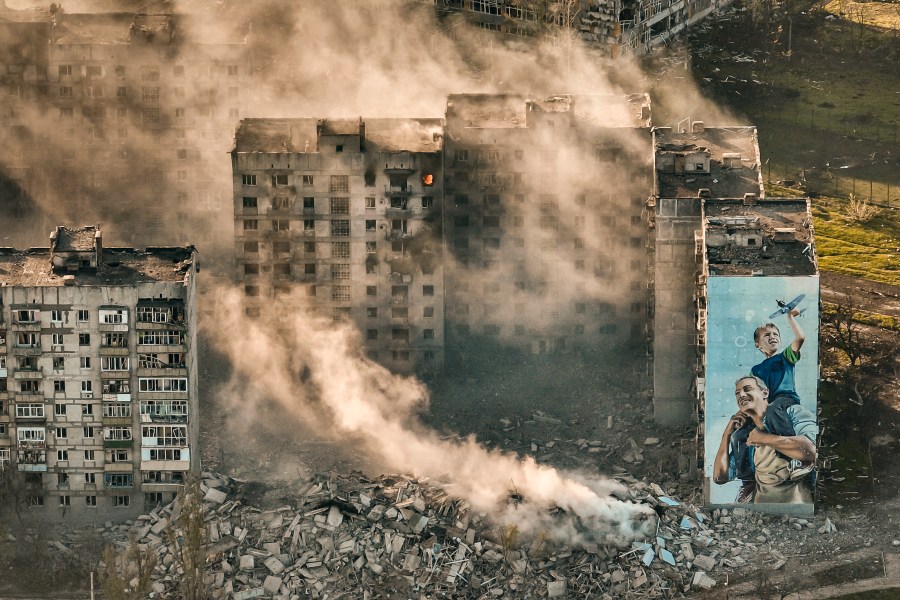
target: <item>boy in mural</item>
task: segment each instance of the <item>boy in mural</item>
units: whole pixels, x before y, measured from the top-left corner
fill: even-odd
[[[805,340],[805,336],[795,318],[800,315],[799,309],[793,308],[786,313],[788,321],[795,338],[783,351],[779,352],[781,342],[780,331],[774,323],[767,323],[757,328],[754,333],[755,346],[766,356],[761,362],[751,368],[751,374],[763,381],[768,389],[768,402],[775,405],[775,409],[770,418],[787,418],[782,415],[787,407],[799,404],[800,399],[797,393],[794,374],[796,362],[800,360],[800,350]],[[753,447],[748,447],[747,440],[753,428],[753,424],[747,420],[731,434],[731,452],[735,459],[735,477],[743,482],[735,502],[741,503],[753,501],[754,494],[757,487],[754,472]],[[795,463],[793,468],[804,470],[796,476],[807,473],[812,469],[802,467]]]
[[[770,400],[770,391],[760,377],[746,376],[735,381],[735,395],[738,411],[728,422],[715,458],[713,478],[715,483],[723,484],[736,478],[736,458],[731,441],[733,433],[748,425],[751,430],[746,441],[752,450],[754,480],[753,503],[812,503],[811,471],[816,459],[815,441],[818,433],[814,415],[799,404],[779,405]],[[801,465],[802,469],[797,469],[794,465]]]

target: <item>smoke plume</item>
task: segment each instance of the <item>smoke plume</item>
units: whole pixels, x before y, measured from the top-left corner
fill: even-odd
[[[654,523],[650,509],[614,498],[624,488],[612,480],[560,471],[537,463],[532,457],[485,449],[473,437],[460,441],[441,439],[437,433],[424,427],[416,418],[416,412],[427,408],[428,391],[417,379],[396,375],[363,357],[357,331],[347,324],[327,322],[291,313],[288,307],[273,304],[252,322],[244,317],[239,293],[222,290],[214,313],[215,335],[227,351],[235,373],[220,397],[219,404],[244,410],[240,415],[252,419],[256,406],[248,406],[247,397],[265,396],[274,400],[299,421],[311,422],[337,440],[351,438],[379,460],[385,469],[430,476],[452,495],[467,500],[474,510],[503,525],[515,525],[524,536],[541,534],[558,542],[622,544],[647,536]]]

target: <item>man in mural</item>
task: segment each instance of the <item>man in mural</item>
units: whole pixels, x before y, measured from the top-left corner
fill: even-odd
[[[764,382],[770,391],[769,402],[785,407],[798,404],[800,400],[796,390],[794,372],[796,363],[800,360],[800,350],[805,340],[805,335],[795,318],[800,315],[800,310],[793,308],[787,312],[787,318],[795,338],[783,351],[779,352],[781,343],[780,330],[774,323],[767,323],[754,330],[754,345],[766,356],[761,362],[751,368],[751,374]],[[745,422],[742,426],[735,430],[731,437],[732,453],[735,457],[735,478],[742,480],[742,485],[735,502],[741,503],[752,501],[756,486],[752,454],[748,449],[747,439],[753,428],[752,422]]]
[[[749,376],[736,380],[735,395],[738,411],[728,422],[715,458],[713,478],[716,484],[723,484],[736,479],[737,458],[733,451],[732,434],[746,425],[751,429],[746,441],[754,472],[753,503],[812,503],[811,472],[814,466],[816,455],[815,441],[818,432],[814,415],[797,403],[769,403],[769,388],[761,378]]]

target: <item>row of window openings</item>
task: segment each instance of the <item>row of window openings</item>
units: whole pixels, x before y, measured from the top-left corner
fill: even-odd
[[[542,215],[539,219],[538,223],[542,230],[559,230],[559,219],[555,216]],[[486,215],[482,217],[482,226],[486,228],[501,227],[501,222],[500,217],[495,215]],[[468,215],[461,215],[453,217],[454,226],[459,227],[468,227],[471,222]],[[609,216],[600,216],[600,224],[606,227],[616,227],[616,218]],[[525,216],[517,215],[512,216],[512,223],[513,227],[524,227],[525,223]],[[575,227],[583,227],[585,223],[585,217],[576,215],[574,223]],[[631,225],[639,225],[643,222],[641,216],[637,215],[631,217]],[[637,239],[641,238],[632,238],[632,240]]]
[[[616,311],[614,306],[608,303],[601,303],[596,308],[596,315],[607,316],[614,315]],[[483,312],[485,316],[489,317],[500,312],[502,307],[495,305],[490,305],[483,305]],[[645,303],[637,302],[632,302],[629,306],[630,314],[637,314],[642,313],[646,307]],[[470,305],[463,303],[454,306],[453,311],[459,315],[466,315],[470,314]],[[587,304],[582,302],[578,302],[574,303],[574,314],[587,314]],[[512,305],[514,314],[524,314],[526,311],[526,303],[516,303]],[[559,312],[559,308],[555,306],[552,308],[553,316],[558,316]]]
[[[185,335],[183,331],[171,330],[147,330],[138,332],[138,345],[180,345],[184,344]],[[123,333],[103,333],[101,339],[101,347],[128,348],[127,334]],[[40,347],[40,333],[17,332],[15,342],[17,347]],[[65,335],[54,333],[51,337],[51,346],[58,347],[65,347]],[[78,334],[79,346],[86,347],[91,345],[91,334],[82,333]],[[82,357],[82,368],[90,368],[90,357]],[[114,361],[115,357],[104,357],[103,360]],[[56,367],[56,359],[54,359],[54,370]]]
[[[486,324],[481,328],[484,335],[500,335],[502,329],[500,325],[494,324]],[[603,334],[614,334],[618,332],[618,326],[615,324],[604,324],[597,328],[598,333]],[[522,336],[526,334],[527,329],[525,324],[518,323],[513,325],[513,334],[516,336]],[[458,324],[455,329],[459,335],[469,335],[471,332],[471,327],[467,324]],[[575,335],[584,335],[586,332],[586,325],[582,324],[575,324],[573,330]],[[638,335],[640,329],[639,326],[632,326],[632,335]],[[564,347],[564,338],[559,338],[563,343]]]
[[[349,237],[351,232],[351,220],[330,220],[330,226],[331,236],[336,237]],[[291,219],[272,219],[271,224],[273,231],[287,231],[291,230]],[[398,231],[404,233],[408,232],[408,219],[394,219],[390,221],[392,231]],[[259,219],[245,219],[242,226],[244,231],[259,231]],[[315,232],[316,219],[305,219],[303,222],[303,231],[310,232]],[[367,220],[365,222],[365,231],[369,232],[373,232],[377,230],[377,222],[375,219]]]
[[[329,198],[329,214],[350,214],[350,198]],[[294,198],[276,196],[272,200],[272,209],[277,210],[288,210],[293,208],[295,202]],[[255,210],[259,208],[258,197],[242,197],[242,208],[249,210]],[[389,208],[406,210],[409,206],[406,198],[391,198]],[[315,197],[303,197],[302,204],[304,211],[315,211]],[[433,196],[423,196],[421,200],[421,208],[426,209],[433,208]],[[366,197],[364,201],[366,210],[372,210],[376,209],[376,197]]]
[[[130,496],[124,495],[114,495],[112,498],[113,507],[120,508],[126,508],[130,506]],[[30,507],[40,507],[45,505],[45,498],[41,495],[30,495],[26,497],[26,505]],[[59,506],[65,508],[71,507],[71,497],[68,495],[61,495],[59,498]],[[93,495],[84,496],[87,507],[97,507],[97,497]]]
[[[403,329],[391,329],[391,340],[407,342],[409,341],[409,330]],[[366,340],[379,340],[379,329],[366,329]],[[435,336],[435,329],[424,329],[423,332],[422,339],[427,340],[433,340]]]
[[[127,322],[127,310],[123,309],[101,309],[99,312],[99,320],[100,324],[121,324]],[[16,309],[12,311],[14,321],[18,323],[39,323],[41,320],[41,311],[36,309]],[[60,324],[67,320],[68,311],[58,310],[50,310],[50,322]],[[76,322],[81,323],[88,323],[90,319],[90,311],[85,309],[78,309],[76,312]]]
[[[104,120],[107,116],[107,106],[81,106],[81,112],[84,118],[95,120]],[[140,113],[142,121],[146,124],[153,124],[160,123],[163,115],[162,110],[158,107],[143,107]],[[216,108],[209,106],[198,106],[191,109],[200,117],[209,118],[216,115]],[[59,118],[64,119],[74,119],[74,107],[64,107],[59,107]],[[60,98],[74,98],[73,88],[69,86],[60,86],[59,91]],[[130,115],[127,107],[116,107],[115,114],[117,119],[124,120]],[[184,119],[186,115],[186,109],[182,107],[177,107],[171,112],[176,119]],[[239,116],[240,112],[238,108],[228,108],[228,118],[235,118]],[[97,88],[88,88],[84,91],[88,96],[96,98]],[[106,136],[102,131],[94,136],[102,138]],[[121,129],[118,137],[127,137],[127,132],[123,134]]]
[[[180,401],[164,401],[173,403],[171,407],[159,408],[163,401],[141,401],[141,414],[158,414],[164,413],[186,416],[187,410],[186,400],[184,406],[174,404]],[[45,405],[41,403],[20,403],[16,403],[15,412],[17,418],[45,418]],[[128,417],[132,415],[131,405],[126,402],[119,403],[113,402],[103,402],[102,407],[103,417]],[[54,413],[55,417],[69,418],[67,404],[54,404]],[[72,405],[80,406],[81,416],[94,416],[94,405],[90,404]],[[0,414],[3,414],[3,401],[0,399]]]
[[[391,350],[391,358],[397,362],[406,362],[410,361],[411,353],[409,350],[397,349]],[[436,353],[431,350],[424,350],[422,355],[423,359],[426,363],[434,362],[436,358]],[[380,357],[379,351],[375,350],[370,350],[366,352],[366,357],[373,361],[379,361]]]
[[[328,191],[334,193],[349,192],[349,175],[330,175]],[[276,188],[289,186],[291,178],[287,173],[271,175],[271,186]],[[400,175],[391,175],[390,180],[390,188],[398,190],[407,191],[407,177]],[[256,174],[241,174],[241,182],[243,186],[254,187],[258,185],[258,179]],[[301,187],[315,187],[315,176],[311,174],[300,175]],[[426,174],[422,180],[424,186],[428,187],[432,185],[434,180],[432,174]],[[375,185],[375,179],[367,174],[365,183],[368,188]],[[341,152],[344,147],[338,146],[336,151]],[[371,208],[374,208],[374,197],[371,197],[372,204]],[[369,200],[367,198],[367,208]]]
[[[160,80],[161,72],[158,68],[139,68],[141,80],[145,82],[156,82]],[[99,78],[104,76],[104,67],[101,65],[84,65],[84,75],[88,78]],[[58,76],[63,77],[73,76],[74,71],[74,66],[70,64],[62,64],[58,66]],[[184,65],[173,65],[171,74],[175,77],[184,77],[186,71]],[[198,71],[199,75],[213,76],[216,72],[217,67],[213,65],[207,65],[203,69]],[[228,76],[238,76],[239,72],[239,65],[226,65],[226,71]],[[116,65],[114,68],[114,73],[116,77],[124,77],[126,74],[126,65]]]

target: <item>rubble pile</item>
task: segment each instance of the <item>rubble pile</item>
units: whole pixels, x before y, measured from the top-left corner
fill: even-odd
[[[659,485],[624,478],[625,492],[616,494],[622,499],[651,506],[659,517],[652,538],[622,548],[596,543],[582,543],[576,547],[561,547],[542,532],[527,540],[515,526],[491,522],[487,516],[476,514],[465,500],[454,498],[424,478],[385,476],[373,480],[360,476],[316,476],[289,505],[266,511],[242,503],[242,482],[205,473],[201,486],[208,537],[206,576],[212,598],[243,600],[254,598],[373,598],[394,592],[406,597],[541,598],[583,597],[598,598],[672,598],[694,589],[717,585],[711,574],[722,566],[738,566],[742,541],[724,541],[720,531],[728,521],[727,510],[710,513],[671,498]],[[180,511],[178,501],[140,517],[130,528],[130,537],[159,555],[152,586],[153,598],[173,598],[180,569],[171,546],[182,532],[171,533]],[[526,501],[518,494],[511,494],[510,503]]]

